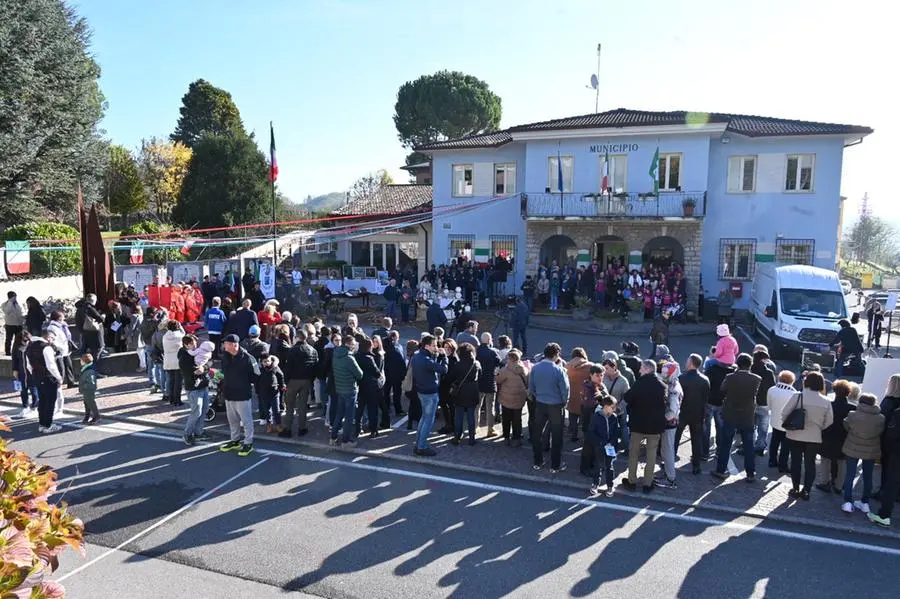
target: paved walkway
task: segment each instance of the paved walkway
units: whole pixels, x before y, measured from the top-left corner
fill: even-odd
[[[875,527],[859,512],[849,515],[840,511],[841,497],[813,489],[811,501],[796,501],[787,497],[791,479],[767,468],[768,458],[757,458],[757,483],[748,484],[734,466],[742,467],[743,457],[734,454],[729,479],[721,483],[709,475],[715,463],[706,461],[701,475],[692,475],[689,462],[690,445],[687,431],[679,449],[677,490],[655,489],[651,499],[683,506],[696,506],[737,514],[746,514],[787,522],[824,527],[837,530],[900,538],[900,528],[882,529]],[[366,455],[375,455],[406,462],[438,462],[455,469],[587,490],[590,481],[579,473],[581,443],[571,443],[564,434],[564,457],[569,470],[552,476],[548,469],[533,471],[531,448],[527,442],[518,448],[506,446],[502,438],[485,439],[486,428],[479,428],[476,446],[450,444],[450,436],[433,433],[431,440],[439,454],[434,458],[420,458],[412,455],[415,432],[406,430],[406,419],[394,423],[394,429],[374,440],[362,434],[357,448],[340,450]],[[160,401],[161,394],[149,395],[145,376],[105,377],[99,381],[98,405],[104,417],[129,420],[181,429],[186,415],[185,407],[174,408]],[[256,434],[261,438],[317,447],[327,447],[328,437],[321,408],[309,411],[309,435],[288,441],[264,434],[264,427],[257,427]],[[66,391],[67,409],[79,414],[82,409],[75,390]],[[226,416],[222,412],[209,427],[211,433],[227,434]],[[628,461],[621,457],[616,462],[617,483],[622,478]],[[18,403],[18,397],[8,393],[0,396],[0,401],[9,404]],[[434,430],[443,426],[439,418]]]

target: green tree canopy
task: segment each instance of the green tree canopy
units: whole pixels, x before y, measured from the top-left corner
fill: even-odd
[[[842,253],[848,258],[861,262],[888,262],[894,258],[897,252],[896,231],[889,223],[878,217],[867,214],[863,214],[853,225],[848,233],[844,236]]]
[[[68,225],[55,222],[33,222],[7,228],[2,235],[3,241],[20,240],[73,240],[64,246],[78,245],[80,237],[78,230]],[[73,250],[57,250],[35,251],[30,252],[31,274],[68,274],[80,271],[82,266],[80,249]]]
[[[389,173],[383,169],[366,174],[353,183],[349,191],[351,199],[367,201],[372,200],[380,191],[385,186],[395,183]]]
[[[74,221],[75,182],[80,178],[87,201],[98,201],[100,182],[107,156],[105,146],[99,136],[97,125],[103,115],[105,102],[98,84],[100,69],[89,53],[90,31],[86,23],[67,3],[60,0],[18,0],[0,2],[0,223],[21,224],[37,218]]]
[[[180,197],[172,212],[173,221],[186,229],[226,226],[266,221],[271,219],[271,185],[268,180],[268,165],[265,157],[250,136],[242,133],[230,133],[223,135],[209,135],[202,138],[195,147],[181,190]]]
[[[240,114],[229,92],[215,86],[203,79],[199,79],[189,85],[187,93],[183,96],[179,119],[175,130],[170,137],[171,141],[180,142],[192,150],[204,135],[221,135],[231,132],[244,132]]]
[[[150,138],[149,140],[142,140],[140,153],[138,159],[138,169],[144,185],[148,192],[150,204],[158,219],[168,218],[173,207],[178,198],[192,153],[190,148],[178,142]]]
[[[110,149],[110,158],[105,175],[105,183],[109,200],[109,208],[112,213],[123,215],[128,215],[146,208],[148,203],[148,197],[143,183],[138,171],[137,163],[129,150],[123,146],[113,145]]]
[[[499,125],[501,117],[501,99],[490,90],[487,83],[472,76],[456,71],[443,70],[431,75],[424,75],[413,81],[403,84],[398,91],[394,120],[400,140],[406,148],[414,148],[425,143],[479,133],[494,131]]]
[[[143,264],[165,264],[172,261],[180,261],[184,259],[178,248],[173,247],[154,250],[152,244],[146,243],[143,247]],[[171,226],[152,221],[140,221],[121,231],[121,236],[128,237],[139,235],[147,235],[149,240],[160,240],[157,234],[172,230]],[[136,238],[117,241],[114,247],[114,256],[116,264],[129,264],[131,247]]]

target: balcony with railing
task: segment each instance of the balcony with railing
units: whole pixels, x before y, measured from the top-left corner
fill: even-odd
[[[656,219],[673,217],[694,218],[701,218],[705,216],[706,208],[706,192],[672,192],[662,191],[658,193],[628,193],[612,194],[586,193],[522,193],[521,208],[523,219]]]

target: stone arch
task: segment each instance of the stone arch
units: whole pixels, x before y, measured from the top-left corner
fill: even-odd
[[[591,249],[592,253],[592,259],[597,262],[601,269],[604,269],[617,261],[619,265],[628,265],[629,246],[626,240],[622,237],[615,235],[605,235],[596,238]]]
[[[685,262],[685,253],[683,243],[676,238],[671,236],[657,236],[647,241],[642,250],[642,262],[646,265],[651,265],[664,267],[668,267],[674,262],[680,265],[684,266]]]
[[[550,265],[555,260],[560,266],[571,263],[574,266],[577,255],[578,249],[574,240],[567,235],[559,234],[555,234],[546,238],[541,245],[539,259],[542,264]]]

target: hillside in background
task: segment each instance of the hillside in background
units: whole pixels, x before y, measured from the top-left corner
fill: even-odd
[[[346,200],[346,194],[343,192],[334,192],[318,196],[307,196],[306,200],[300,205],[313,212],[330,212],[342,207]]]

